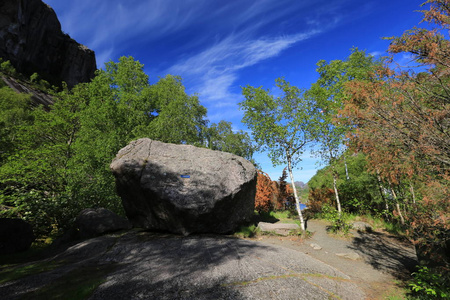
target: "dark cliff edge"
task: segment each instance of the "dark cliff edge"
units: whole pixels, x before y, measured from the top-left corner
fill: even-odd
[[[81,82],[87,82],[94,77],[96,67],[95,52],[77,42],[62,32],[60,23],[53,9],[40,0],[1,0],[0,5],[0,57],[11,62],[17,71],[27,76],[36,73],[52,84],[59,85],[64,80],[70,88]]]
[[[16,79],[9,77],[0,75],[0,79],[9,87],[18,93],[23,93],[31,95],[31,103],[32,107],[36,107],[42,104],[46,110],[49,110],[51,105],[54,103],[55,99],[50,95],[33,87],[26,83],[20,81]]]

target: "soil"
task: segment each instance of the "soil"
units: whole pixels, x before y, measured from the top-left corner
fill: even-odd
[[[414,246],[407,241],[383,231],[375,231],[365,232],[353,230],[347,238],[328,233],[326,229],[329,224],[323,220],[308,220],[307,229],[311,233],[311,237],[305,239],[300,237],[288,236],[261,235],[252,239],[263,243],[281,246],[302,252],[337,269],[347,275],[365,292],[367,299],[384,299],[389,295],[397,294],[404,283],[410,276],[417,264],[417,259]],[[337,254],[349,254],[353,259],[335,255]],[[318,245],[320,250],[313,248],[314,244]]]

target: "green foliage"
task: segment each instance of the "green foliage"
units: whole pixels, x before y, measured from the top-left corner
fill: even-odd
[[[326,204],[322,208],[322,217],[327,220],[331,222],[331,225],[326,228],[333,233],[337,233],[341,232],[345,235],[349,234],[349,233],[353,226],[349,223],[348,218],[349,220],[349,216],[344,212],[340,214],[339,213],[336,209]]]
[[[450,280],[449,276],[445,274],[441,274],[437,273],[425,266],[418,266],[418,270],[416,272],[412,273],[413,279],[409,286],[412,292],[413,296],[419,299],[448,299],[450,296]]]
[[[244,238],[250,238],[255,236],[258,232],[256,225],[252,224],[250,225],[246,226],[242,226],[233,234],[237,237]]]
[[[38,74],[37,73],[33,73],[30,77],[30,82],[33,83],[38,83],[40,78]]]
[[[279,97],[275,97],[269,94],[269,90],[247,86],[242,89],[245,100],[239,103],[240,107],[244,112],[243,122],[252,130],[255,140],[261,150],[267,150],[274,166],[286,163],[288,159],[294,165],[301,160],[300,157],[304,150],[304,146],[315,139],[318,130],[317,109],[312,100],[304,95],[303,91],[281,78],[276,80],[276,86],[283,92],[283,96]]]
[[[0,87],[0,164],[15,151],[20,143],[19,138],[19,132],[21,127],[29,124],[32,120],[30,105],[30,95],[18,94],[8,87]]]
[[[206,131],[206,137],[207,147],[213,150],[217,150],[232,153],[247,159],[247,160],[251,160],[253,155],[254,150],[255,150],[250,137],[247,133],[241,130],[237,131],[233,131],[231,122],[221,121],[217,124],[213,123]]]
[[[165,142],[181,144],[190,144],[198,146],[202,146],[207,122],[205,119],[206,113],[206,108],[200,105],[197,95],[191,96],[187,95],[182,84],[181,78],[177,76],[167,75],[166,77],[159,80],[158,83],[151,87],[149,94],[156,104],[155,109],[156,119],[150,123],[145,133],[148,137]]]
[[[296,87],[291,85],[282,78],[276,79],[276,85],[282,92],[282,96],[278,97],[269,94],[269,90],[247,86],[242,89],[245,100],[239,103],[241,109],[245,111],[244,116],[242,121],[252,130],[255,141],[262,150],[267,150],[273,165],[287,164],[288,171],[290,176],[292,185],[295,186],[292,172],[292,168],[301,160],[300,156],[304,151],[307,144],[315,140],[320,126],[317,108],[313,100],[305,95],[303,91]],[[299,201],[296,190],[294,188],[294,195],[297,206],[297,211],[301,224],[301,228],[305,229],[303,217],[299,205]]]
[[[340,159],[335,162],[334,168],[338,178],[337,182],[337,186],[340,192],[339,195],[343,209],[349,212],[362,214],[371,213],[377,215],[384,210],[384,205],[376,177],[367,170],[367,161],[364,154],[360,153],[356,155],[351,155],[345,154],[347,159]],[[328,191],[333,190],[332,168],[328,166],[318,171],[308,182],[309,188],[316,191],[321,190]],[[309,200],[311,202],[319,200],[311,196]],[[349,179],[347,179],[345,163],[347,166]]]
[[[17,73],[15,69],[12,65],[10,61],[8,60],[6,61],[2,61],[0,64],[0,71],[10,76],[15,76]]]
[[[197,96],[187,95],[180,77],[168,75],[151,86],[142,64],[130,57],[121,57],[118,62],[108,62],[103,70],[97,71],[96,76],[91,82],[77,85],[70,91],[65,87],[60,93],[54,93],[55,101],[49,108],[39,107],[31,109],[30,96],[18,94],[7,87],[0,87],[0,216],[23,218],[32,224],[38,236],[53,234],[71,225],[75,217],[82,209],[92,207],[106,207],[118,213],[123,213],[121,202],[115,191],[115,182],[109,166],[118,151],[132,140],[143,137],[148,137],[166,142],[206,146],[206,108],[200,105]],[[218,131],[215,136],[216,141],[224,141],[220,150],[231,152],[251,158],[252,152],[247,135],[241,132],[232,133],[231,124],[222,122],[230,132]],[[38,87],[46,84],[34,73],[30,79]],[[7,70],[11,64],[4,62],[2,68]]]

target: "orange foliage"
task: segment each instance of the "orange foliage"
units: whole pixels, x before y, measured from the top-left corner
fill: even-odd
[[[255,200],[255,209],[259,212],[264,211],[268,211],[272,209],[272,194],[274,193],[274,189],[272,184],[272,180],[270,179],[269,175],[259,170],[258,169],[257,180],[257,184]]]
[[[378,172],[386,182],[399,186],[405,181],[419,188],[423,199],[418,203],[410,199],[407,207],[412,235],[421,246],[423,252],[440,253],[436,249],[450,245],[450,86],[450,42],[446,37],[450,28],[450,0],[428,0],[429,9],[424,12],[424,20],[437,27],[432,30],[417,28],[406,31],[402,36],[393,39],[388,50],[392,54],[407,52],[413,55],[416,62],[428,70],[418,74],[401,70],[393,70],[388,66],[380,67],[370,80],[362,81],[355,80],[348,83],[346,87],[349,96],[341,113],[356,130],[350,136],[353,146],[367,154],[374,172]],[[449,254],[446,261],[443,257],[436,259],[449,267]]]
[[[333,190],[329,188],[319,188],[317,189],[310,189],[308,199],[309,199],[308,208],[311,213],[320,213],[324,204],[329,204],[334,207],[335,205],[333,202],[335,199]]]
[[[267,174],[262,171],[258,170],[257,185],[255,200],[255,209],[260,212],[263,211],[276,210],[283,209],[284,201],[285,200],[283,195],[291,195],[293,192],[292,188],[288,185],[286,187],[284,192],[280,190],[280,186],[277,181],[272,181],[268,174]]]

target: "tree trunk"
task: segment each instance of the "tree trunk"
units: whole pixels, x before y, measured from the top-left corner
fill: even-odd
[[[401,210],[398,200],[397,196],[394,189],[393,189],[391,184],[390,183],[390,188],[395,201],[396,209],[401,221],[401,224],[404,225],[405,223],[405,221],[402,213]]]
[[[384,201],[385,205],[386,212],[385,213],[386,220],[388,220],[390,219],[389,214],[389,206],[387,198],[385,196],[385,192],[381,179],[381,177],[378,170],[376,170],[377,175],[377,179],[378,183],[379,191],[383,201]]]
[[[339,195],[337,187],[337,178],[336,174],[333,169],[333,185],[335,193],[336,202],[339,215],[341,215],[342,212],[341,207],[340,198],[339,200]]]
[[[295,187],[294,177],[293,176],[291,162],[291,158],[289,153],[287,153],[288,170],[290,177],[294,193],[294,197],[296,202],[296,207],[299,217],[301,225],[301,228],[304,232],[305,230],[305,224],[302,213],[300,207],[300,202],[298,196],[297,191]]]
[[[413,184],[412,186],[412,182],[408,183],[410,184],[410,189],[412,196],[412,200],[413,202],[411,203],[415,204],[416,203],[416,199]]]
[[[346,174],[346,178],[347,180],[351,179],[349,177],[348,168],[346,160],[345,154],[343,154],[345,169]]]

